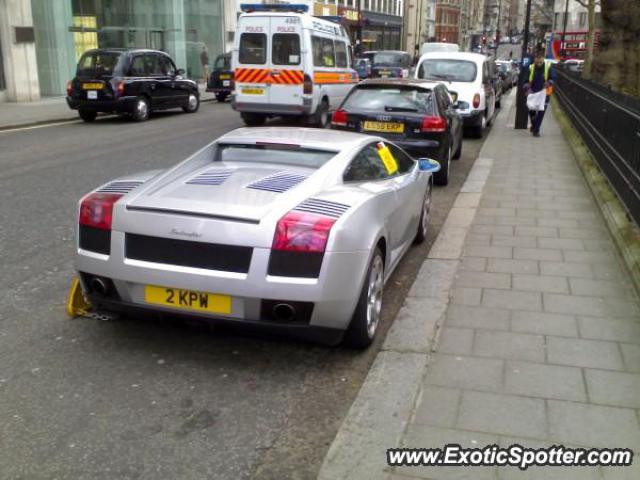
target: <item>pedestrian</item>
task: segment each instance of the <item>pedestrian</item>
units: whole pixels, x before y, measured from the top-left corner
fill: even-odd
[[[540,136],[540,128],[553,91],[553,84],[555,76],[550,62],[545,61],[543,51],[538,51],[535,56],[534,61],[529,67],[528,81],[525,85],[525,89],[527,94],[527,104],[531,125],[530,130],[535,138]]]
[[[354,50],[354,53],[356,58],[360,58],[364,52],[364,48],[359,38],[358,40],[357,38],[356,43]]]
[[[512,60],[513,58],[513,50],[510,50],[509,56],[509,60]]]
[[[209,58],[208,51],[206,46],[203,46],[200,56],[200,59],[202,67],[204,82],[206,84],[207,84],[209,76]]]

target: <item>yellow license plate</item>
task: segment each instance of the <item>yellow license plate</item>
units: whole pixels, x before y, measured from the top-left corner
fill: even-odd
[[[404,124],[400,123],[379,122],[365,121],[364,124],[364,130],[371,131],[381,132],[396,133],[404,133]]]
[[[166,287],[152,286],[145,286],[145,302],[152,304],[171,307],[179,309],[221,314],[231,314],[232,296],[217,294]]]
[[[260,88],[242,88],[241,90],[242,94],[251,95],[263,95],[265,91],[264,89]]]
[[[82,86],[83,90],[98,90],[103,89],[104,85],[101,83],[83,83]]]
[[[222,74],[218,77],[222,80],[226,80],[231,78],[231,75],[226,74]]]

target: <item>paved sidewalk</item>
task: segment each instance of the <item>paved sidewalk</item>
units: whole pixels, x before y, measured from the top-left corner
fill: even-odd
[[[78,115],[77,111],[71,110],[68,106],[64,97],[54,97],[40,100],[36,102],[20,103],[5,102],[0,104],[0,130],[6,129],[17,128],[41,124],[59,122],[78,120]],[[200,83],[199,88],[202,102],[206,102],[215,101],[215,95],[205,91],[205,85]]]
[[[522,473],[518,468],[474,467],[406,467],[391,469],[386,466],[386,448],[401,446],[413,448],[442,447],[450,442],[469,447],[518,444],[529,447],[563,445],[586,447],[625,447],[640,453],[640,305],[588,187],[550,109],[546,115],[540,139],[513,128],[513,109],[500,115],[460,196],[394,325],[376,362],[327,456],[319,479],[462,479],[611,480],[640,478],[640,460],[632,467],[591,468],[534,467]]]

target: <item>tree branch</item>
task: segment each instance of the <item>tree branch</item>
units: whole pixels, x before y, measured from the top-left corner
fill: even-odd
[[[589,0],[573,0],[585,8],[589,8],[588,7]],[[594,3],[594,7],[600,5],[600,0],[596,0]]]

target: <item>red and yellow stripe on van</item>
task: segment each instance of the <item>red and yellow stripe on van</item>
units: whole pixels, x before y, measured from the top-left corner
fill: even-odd
[[[280,85],[302,85],[304,81],[304,72],[301,70],[293,70],[280,69],[276,70],[272,70],[270,76],[270,83]]]
[[[271,72],[267,69],[240,68],[236,68],[234,74],[234,79],[236,83],[267,83]]]
[[[323,72],[316,71],[314,74],[314,84],[345,84],[357,83],[357,74],[348,71],[344,72]]]
[[[299,85],[303,84],[304,78],[304,72],[300,70],[278,69],[264,69],[242,68],[236,68],[234,76],[236,83],[256,83],[265,84],[288,85]]]

